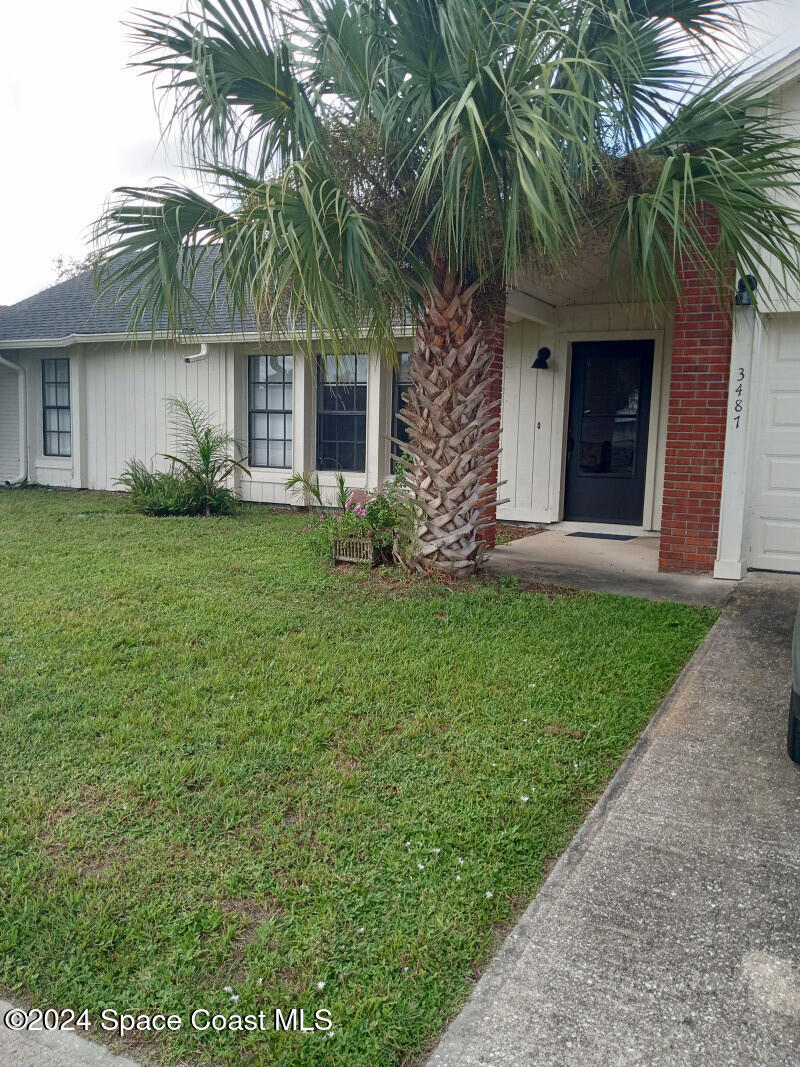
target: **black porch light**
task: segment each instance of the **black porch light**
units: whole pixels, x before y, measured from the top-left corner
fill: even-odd
[[[532,369],[548,369],[548,361],[551,355],[551,350],[547,347],[541,347],[537,352],[536,358],[532,365]]]
[[[757,290],[757,278],[752,275],[747,275],[739,278],[737,284],[737,291],[735,295],[735,306],[752,306],[752,294]]]

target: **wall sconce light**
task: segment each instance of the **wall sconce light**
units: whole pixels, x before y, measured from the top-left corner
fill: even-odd
[[[747,275],[738,279],[737,290],[735,297],[735,306],[752,306],[752,298],[751,294],[755,292],[757,288],[757,278],[752,275]]]
[[[548,369],[548,361],[551,355],[550,349],[546,347],[541,347],[538,351],[535,360],[532,365],[532,369]]]

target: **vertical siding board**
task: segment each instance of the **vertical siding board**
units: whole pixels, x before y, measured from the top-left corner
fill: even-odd
[[[106,483],[112,483],[117,464],[117,438],[121,430],[119,421],[118,400],[121,389],[121,382],[119,378],[119,361],[117,353],[113,346],[108,346],[105,353],[106,365]]]
[[[553,372],[549,371],[533,371],[537,378],[534,423],[536,438],[532,476],[531,507],[532,511],[543,518],[549,518],[550,482],[552,440]]]
[[[151,345],[147,350],[145,357],[145,377],[144,394],[146,398],[145,441],[143,460],[149,463],[157,450],[156,432],[157,406],[157,388],[156,363],[158,355]]]
[[[167,410],[167,399],[176,396],[179,391],[177,376],[178,371],[174,354],[166,344],[161,350],[164,372],[164,389],[159,406],[160,410],[159,414],[160,434],[162,444],[158,451],[162,453],[171,451],[171,443],[169,431],[169,414]],[[166,466],[166,461],[161,460],[161,467]]]
[[[536,413],[538,390],[538,373],[530,369],[539,345],[539,328],[537,324],[526,321],[523,325],[519,358],[520,403],[519,407],[517,475],[519,480],[518,507],[526,511],[533,507],[533,476],[536,452],[538,446],[536,426]]]
[[[107,355],[106,346],[100,346],[96,360],[96,384],[97,382],[95,415],[96,425],[96,487],[102,489],[114,488],[108,484],[108,461],[107,428],[108,416]]]
[[[501,487],[500,497],[510,496],[509,504],[498,509],[501,516],[506,510],[516,508],[518,504],[519,479],[517,472],[517,464],[519,441],[520,371],[520,346],[521,324],[516,323],[507,327],[505,335],[505,346],[502,403],[502,425],[500,478],[507,483]]]
[[[137,398],[137,349],[131,345],[126,345],[119,354],[119,358],[124,367],[124,390],[121,400],[121,408],[124,414],[126,431],[125,436],[125,448],[124,453],[118,460],[118,464],[113,476],[118,477],[125,463],[129,460],[137,457],[137,420],[141,407],[141,398]]]
[[[147,462],[149,458],[146,449],[147,428],[146,423],[146,412],[150,405],[145,383],[146,352],[137,346],[131,353],[134,364],[134,373],[135,383],[132,404],[134,411],[134,429],[133,454],[136,458]]]
[[[97,417],[98,413],[97,388],[97,353],[92,347],[87,345],[84,364],[85,386],[85,439],[87,451],[86,477],[86,488],[98,488],[97,481],[97,462],[98,458],[97,443]]]

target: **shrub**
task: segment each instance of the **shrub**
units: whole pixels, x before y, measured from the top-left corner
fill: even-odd
[[[242,446],[235,438],[211,423],[208,414],[201,405],[179,398],[172,398],[169,403],[173,412],[174,433],[179,452],[175,455],[164,454],[180,471],[193,490],[194,498],[206,516],[232,510],[235,502],[234,494],[226,483],[231,474],[238,469],[250,476],[249,469],[230,452],[243,452]]]
[[[128,491],[130,507],[147,514],[160,516],[171,515],[183,515],[195,513],[190,486],[185,478],[172,472],[154,471],[139,460],[129,460],[124,471],[117,480],[118,484]]]
[[[129,460],[117,483],[130,493],[130,503],[136,509],[151,515],[209,515],[231,513],[235,506],[235,495],[226,482],[235,469],[250,473],[241,461],[230,452],[242,449],[235,439],[211,423],[208,414],[201,406],[179,398],[171,398],[169,402],[172,412],[177,454],[162,454],[162,458],[170,460],[169,471],[155,471],[138,460]]]
[[[346,486],[343,475],[338,472],[335,476],[336,487],[335,490],[335,505],[343,511],[349,506],[352,496],[352,490]]]

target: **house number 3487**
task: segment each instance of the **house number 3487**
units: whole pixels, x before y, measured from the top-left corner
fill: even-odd
[[[734,390],[733,419],[735,428],[739,428],[743,410],[745,371],[743,367],[739,367],[737,372],[736,385]]]

